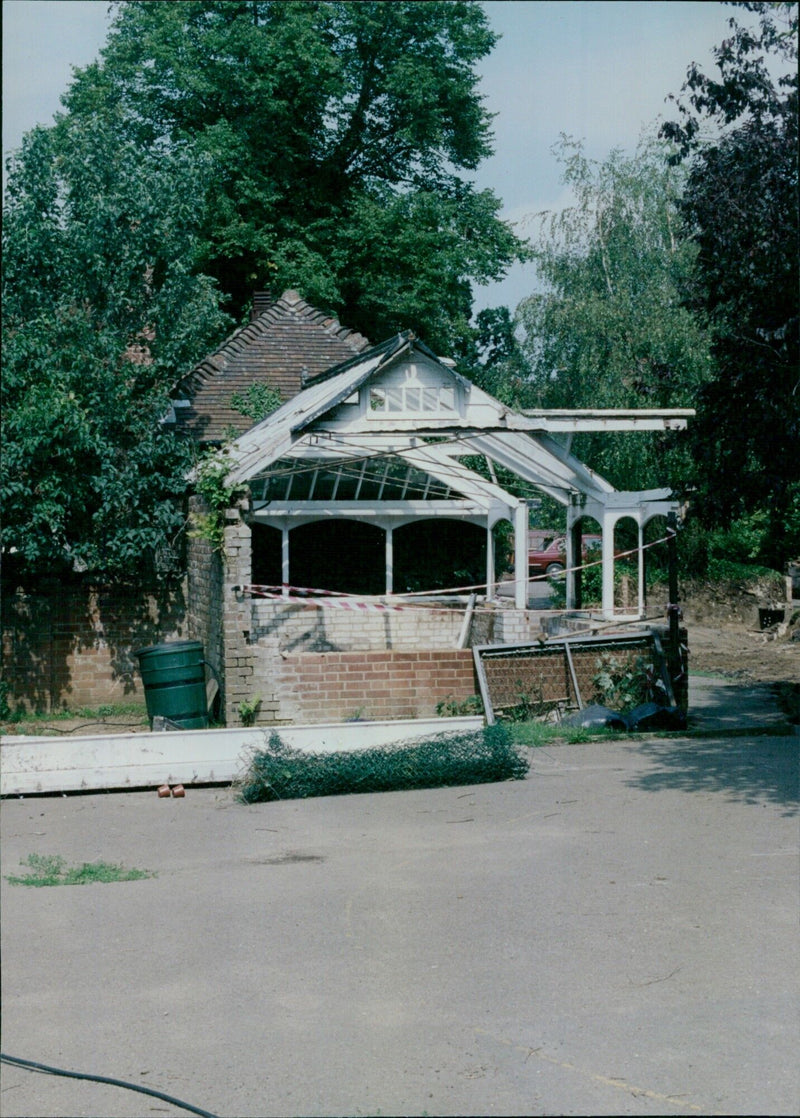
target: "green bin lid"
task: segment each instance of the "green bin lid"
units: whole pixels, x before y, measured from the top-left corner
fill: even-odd
[[[175,641],[171,642],[166,642],[136,650],[132,653],[138,657],[150,654],[167,653],[177,652],[183,650],[188,651],[192,649],[199,649],[202,653],[203,647],[202,642],[194,641]]]

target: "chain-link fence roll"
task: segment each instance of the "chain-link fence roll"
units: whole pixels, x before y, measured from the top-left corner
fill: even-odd
[[[365,793],[486,783],[525,778],[530,765],[523,751],[515,746],[507,728],[498,724],[476,731],[438,734],[426,739],[401,742],[388,746],[325,754],[304,752],[287,746],[276,732],[272,732],[264,749],[255,751],[238,791],[238,798],[245,803],[356,793]]]

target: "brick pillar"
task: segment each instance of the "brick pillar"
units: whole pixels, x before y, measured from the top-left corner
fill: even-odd
[[[222,620],[224,595],[223,588],[223,563],[221,554],[214,550],[207,540],[190,533],[187,540],[187,615],[189,636],[203,644],[205,659],[212,665],[218,676],[221,688],[224,693],[224,647]],[[189,502],[190,516],[197,517],[208,513],[208,508],[200,497],[192,496]]]
[[[249,598],[232,587],[250,584],[252,580],[252,550],[251,529],[244,519],[247,501],[226,511],[222,597],[223,674],[223,699],[226,725],[233,726],[240,725],[239,703],[252,700],[255,696],[255,657],[251,642],[251,604]]]

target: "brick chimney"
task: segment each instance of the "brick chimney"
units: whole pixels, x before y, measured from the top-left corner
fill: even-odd
[[[251,315],[251,321],[254,321],[258,316],[275,302],[274,298],[270,290],[254,291],[253,296],[253,305]]]

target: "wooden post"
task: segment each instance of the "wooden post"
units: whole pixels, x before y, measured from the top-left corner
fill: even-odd
[[[669,650],[668,661],[671,681],[675,680],[679,674],[681,661],[680,652],[680,636],[679,632],[680,612],[678,601],[678,567],[677,544],[677,517],[675,512],[670,512],[667,517],[668,539],[668,578],[669,600],[667,608],[669,627]]]

